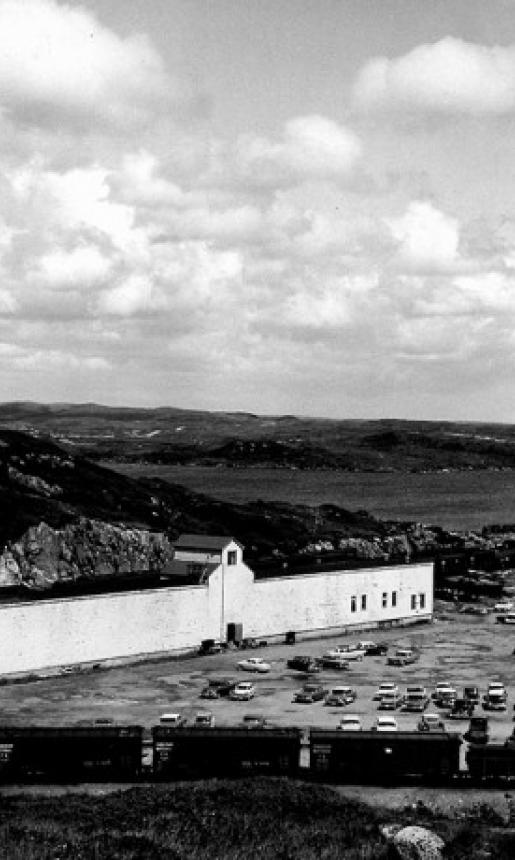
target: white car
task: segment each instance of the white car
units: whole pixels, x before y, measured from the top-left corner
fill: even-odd
[[[398,726],[397,721],[394,717],[390,716],[381,716],[376,719],[375,724],[372,729],[373,731],[382,732],[394,732],[398,731]]]
[[[237,665],[238,669],[251,672],[268,673],[271,669],[270,664],[264,661],[263,658],[257,657],[250,657],[244,660],[239,661]]]
[[[352,714],[348,714],[342,717],[337,727],[339,731],[349,732],[354,731],[362,731],[362,724],[360,716]]]
[[[511,612],[514,607],[513,602],[501,602],[494,605],[494,611],[502,613],[505,612]]]
[[[243,701],[247,701],[255,697],[255,689],[254,685],[250,682],[241,682],[235,686],[229,695],[230,699],[235,700]]]
[[[495,693],[495,694],[504,695],[505,698],[507,695],[504,683],[500,682],[492,682],[488,684],[488,691],[487,689],[488,694]]]
[[[165,713],[160,716],[160,724],[174,728],[184,726],[187,721],[185,717],[178,713]]]
[[[385,694],[393,694],[400,695],[399,687],[396,683],[392,682],[383,682],[376,691],[373,697],[373,700],[381,700]]]
[[[348,661],[352,661],[354,660],[361,661],[365,655],[365,649],[353,646],[338,646],[327,652],[324,656],[333,657],[341,657]]]

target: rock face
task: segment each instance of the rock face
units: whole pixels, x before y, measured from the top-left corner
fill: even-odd
[[[392,844],[399,857],[403,860],[441,860],[444,843],[442,839],[432,831],[420,826],[412,825],[401,829],[392,837]]]
[[[135,573],[157,573],[173,555],[173,547],[163,534],[83,518],[56,531],[42,521],[38,526],[29,528],[19,540],[6,547],[0,557],[0,588],[21,585],[38,588],[50,587],[57,582],[68,582],[80,579]]]

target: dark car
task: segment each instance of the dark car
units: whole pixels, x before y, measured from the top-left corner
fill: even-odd
[[[474,703],[464,698],[457,698],[454,702],[448,715],[449,719],[465,719],[469,718],[473,715],[475,707]]]
[[[218,654],[222,651],[222,643],[216,640],[212,639],[206,639],[202,641],[198,653],[199,656]]]
[[[287,668],[298,671],[309,673],[315,673],[321,671],[321,665],[319,659],[309,656],[297,655],[287,661]]]
[[[463,688],[463,698],[477,706],[480,701],[480,694],[478,686],[467,686]]]
[[[294,694],[293,702],[300,703],[310,703],[324,699],[327,693],[327,692],[321,685],[315,684],[306,684],[302,689]]]
[[[261,715],[251,714],[247,714],[243,717],[242,724],[245,728],[254,729],[262,729],[268,727],[269,725],[267,718]]]
[[[385,643],[378,643],[371,641],[364,641],[359,643],[359,647],[363,648],[366,656],[385,656],[388,652],[388,645]]]
[[[487,744],[489,739],[488,722],[488,718],[484,717],[472,717],[467,731],[463,736],[465,741],[472,744]]]
[[[202,698],[212,699],[229,696],[237,683],[236,681],[230,678],[216,678],[210,680],[208,684],[202,690],[200,694]]]

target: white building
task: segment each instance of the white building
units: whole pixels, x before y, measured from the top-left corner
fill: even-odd
[[[173,585],[138,591],[0,605],[0,673],[22,672],[73,663],[84,663],[109,659],[184,652],[197,648],[201,640],[210,638],[225,641],[233,634],[236,624],[244,637],[284,638],[285,632],[294,631],[299,638],[326,636],[350,630],[392,626],[431,619],[433,610],[433,563],[389,565],[317,572],[258,579],[243,560],[243,547],[231,537],[184,535],[177,541],[174,559],[167,572]]]

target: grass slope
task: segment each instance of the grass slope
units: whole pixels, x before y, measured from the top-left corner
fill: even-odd
[[[503,860],[515,856],[515,836],[487,807],[460,821],[432,815],[423,809],[391,813],[340,796],[328,788],[293,783],[283,779],[263,779],[236,781],[216,780],[172,787],[137,788],[100,798],[81,795],[63,797],[4,797],[0,811],[0,843],[3,856],[13,860],[145,860],[215,860],[333,860],[338,856],[350,860],[382,860],[391,856],[380,828],[381,823],[422,824],[438,832],[446,842],[445,857],[456,859],[491,856]]]

